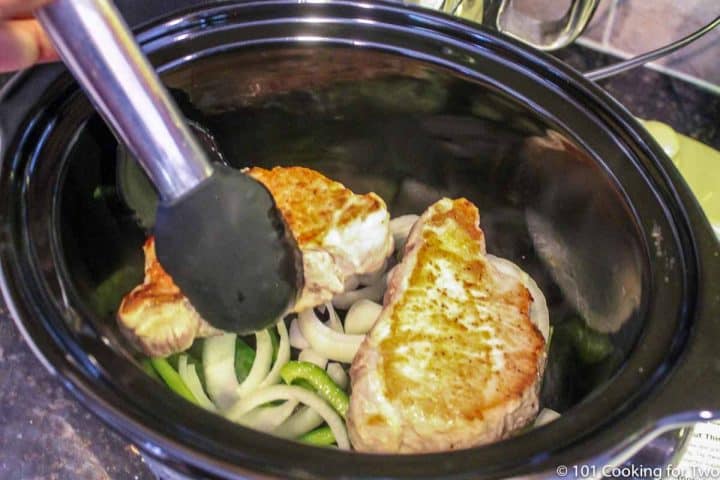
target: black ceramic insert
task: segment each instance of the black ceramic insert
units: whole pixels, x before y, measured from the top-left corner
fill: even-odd
[[[720,272],[717,241],[686,186],[663,154],[626,111],[571,70],[513,42],[437,15],[385,5],[344,2],[301,4],[282,2],[229,4],[192,12],[146,28],[140,38],[195,130],[223,162],[237,168],[252,165],[306,165],[339,180],[357,192],[374,191],[386,200],[393,216],[419,212],[442,196],[465,196],[479,206],[490,253],[516,261],[536,279],[548,298],[555,333],[541,399],[543,405],[561,411],[564,417],[546,427],[489,446],[441,454],[389,457],[313,448],[244,429],[189,404],[146,377],[133,361],[135,354],[118,333],[113,318],[120,298],[142,278],[141,244],[153,222],[154,193],[66,73],[59,67],[36,68],[4,90],[0,190],[6,200],[0,207],[4,293],[17,312],[17,320],[40,355],[86,405],[148,453],[182,470],[222,476],[252,472],[282,476],[435,477],[494,478],[554,470],[554,465],[591,461],[606,464],[646,433],[672,423],[717,414],[719,365],[709,362],[720,302],[710,283]],[[606,350],[595,356],[580,352],[576,343],[581,335],[592,335]]]

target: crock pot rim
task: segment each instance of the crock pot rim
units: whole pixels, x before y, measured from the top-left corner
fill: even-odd
[[[114,405],[104,400],[94,389],[97,389],[97,385],[88,385],[85,373],[78,369],[78,364],[68,360],[61,350],[56,350],[57,345],[53,343],[58,340],[49,341],[50,339],[46,337],[41,340],[42,336],[37,335],[42,334],[48,335],[47,331],[38,331],[37,328],[33,331],[28,328],[28,322],[24,322],[19,318],[27,318],[35,316],[40,317],[44,315],[38,311],[32,312],[33,309],[37,310],[37,307],[27,303],[28,299],[24,299],[21,306],[14,304],[13,298],[22,298],[19,286],[3,273],[3,292],[16,320],[28,341],[34,348],[36,355],[40,352],[51,352],[55,359],[52,363],[48,362],[50,366],[55,365],[54,370],[57,370],[64,379],[64,384],[88,406],[116,428],[120,429],[126,435],[136,441],[139,439],[156,437],[155,443],[159,445],[166,444],[165,451],[167,452],[180,450],[179,454],[182,456],[188,455],[193,456],[198,455],[196,451],[189,450],[175,441],[164,438],[159,438],[149,430],[141,423],[136,422],[134,426],[137,427],[138,431],[133,430],[123,423],[127,421],[127,416]],[[623,109],[617,110],[617,105],[603,93],[596,89],[593,91],[584,84],[582,85],[585,95],[592,94],[595,100],[606,106],[614,104],[616,121],[620,121],[633,135],[633,140],[641,147],[652,154],[657,158],[664,158],[663,154],[646,133],[636,127],[637,125],[629,114]],[[509,47],[519,48],[513,42],[505,39],[495,38],[490,32],[482,32],[482,35],[487,37],[490,40],[505,47]],[[11,267],[12,260],[6,256],[7,250],[7,242],[3,240],[4,248],[4,252],[2,256],[3,266],[3,271],[7,272]],[[669,178],[676,182],[679,180],[677,173],[672,171],[668,172],[658,166],[658,172],[667,179]],[[548,62],[538,56],[534,56],[523,50],[520,52],[525,56],[532,56],[538,65],[549,64],[552,66],[552,61]],[[577,75],[558,65],[554,65],[555,68],[560,68],[559,73],[563,76],[572,78]],[[153,32],[157,29],[162,30],[163,21],[158,21],[146,27],[148,31]],[[679,205],[683,205],[688,200],[683,200],[679,194],[671,188],[669,190]],[[303,451],[310,456],[315,449],[309,449],[306,447],[293,444],[288,444]],[[162,454],[155,450],[150,446],[141,444],[139,445],[152,454],[162,456]],[[432,20],[436,20],[453,27],[454,22],[441,17],[440,19],[432,16]],[[383,5],[374,8],[382,8],[391,10],[395,10],[401,13],[406,12],[395,7]],[[332,5],[339,4],[347,6],[351,6],[356,5],[351,2],[331,2]],[[185,407],[180,399],[168,399],[185,409]],[[408,10],[421,17],[431,15],[418,11]],[[227,6],[216,7],[210,10],[221,10],[234,7],[231,5]],[[34,342],[43,342],[43,340],[48,340],[39,350]],[[701,223],[701,219],[697,218],[697,212],[693,212],[694,218],[692,220],[696,223]],[[192,18],[195,14],[196,9],[192,9],[185,18]],[[472,449],[464,452],[454,452],[452,456],[459,454],[472,453]],[[275,5],[285,4],[290,2],[277,1],[271,3]],[[210,14],[206,10],[198,14],[202,17]],[[203,463],[203,468],[208,468],[207,457]],[[149,37],[157,39],[163,37],[149,35]],[[245,474],[249,472],[234,470],[238,473]],[[424,456],[425,459],[430,460],[433,456]],[[554,425],[550,425],[545,429],[552,429]],[[22,308],[24,315],[18,315]],[[168,440],[172,445],[171,449],[167,444]],[[283,473],[273,469],[275,474]],[[41,353],[38,358],[44,358]],[[283,446],[282,444],[276,443],[277,446]],[[687,199],[687,192],[685,192],[685,199]],[[232,467],[238,469],[237,464]],[[63,368],[57,369],[60,364]],[[379,457],[370,457],[376,460]],[[273,440],[273,442],[282,442],[277,440]],[[185,457],[182,461],[189,460]],[[697,204],[693,205],[697,210]],[[34,328],[38,325],[30,325]],[[442,454],[443,457],[449,454]],[[89,387],[84,389],[79,387]],[[344,457],[346,462],[348,457]],[[268,5],[265,2],[263,6]],[[705,238],[701,243],[707,240]],[[110,395],[109,391],[106,395]],[[386,459],[382,461],[390,461]]]

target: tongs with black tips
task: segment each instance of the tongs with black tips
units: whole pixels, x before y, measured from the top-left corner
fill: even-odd
[[[139,161],[159,192],[161,198],[154,230],[158,259],[201,316],[210,324],[223,330],[244,333],[258,330],[273,324],[290,308],[302,283],[302,267],[299,250],[270,193],[263,185],[245,174],[221,165],[213,165],[189,130],[184,119],[113,4],[108,0],[57,0],[35,13],[48,33],[61,57],[106,121]]]

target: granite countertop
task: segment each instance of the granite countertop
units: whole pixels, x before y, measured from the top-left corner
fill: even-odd
[[[0,299],[0,478],[15,479],[150,479],[155,478],[132,445],[106,427],[73,398],[37,361],[13,324],[6,307]],[[720,149],[720,97],[683,82],[646,69],[638,69],[604,81],[599,84],[637,116],[666,122],[678,131]],[[573,47],[560,52],[558,56],[582,71],[604,65],[608,60],[606,56],[578,47]]]

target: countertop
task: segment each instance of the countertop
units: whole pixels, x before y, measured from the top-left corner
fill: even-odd
[[[73,398],[56,379],[51,377],[33,355],[15,327],[5,306],[0,299],[0,479],[150,479],[155,478],[132,445],[106,427]],[[678,131],[720,149],[720,97],[679,80],[645,69],[638,69],[599,83],[613,96],[638,117],[663,121]],[[605,56],[580,47],[571,47],[556,55],[582,71],[604,65],[609,60]]]

